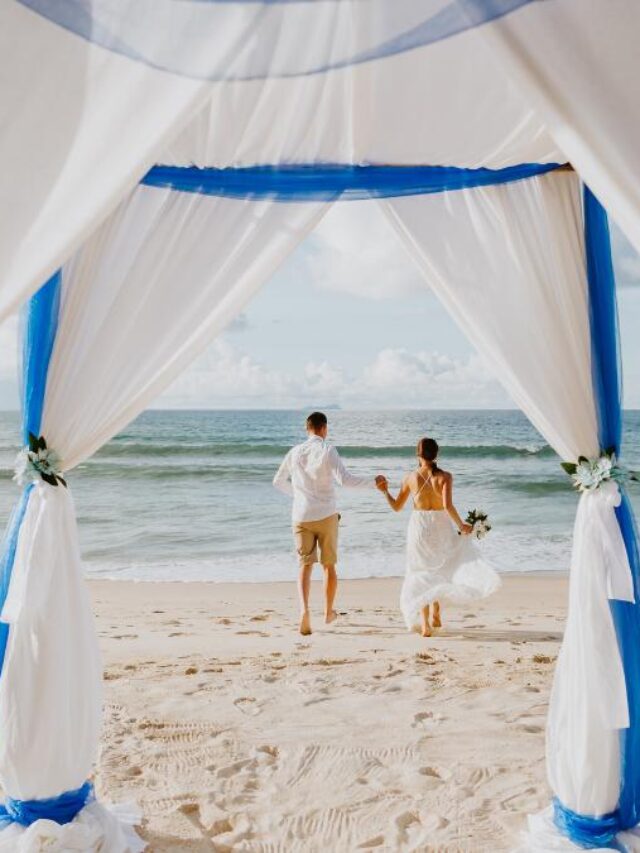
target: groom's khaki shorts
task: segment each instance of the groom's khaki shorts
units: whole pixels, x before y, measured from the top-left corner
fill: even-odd
[[[324,566],[337,564],[338,528],[340,514],[336,514],[320,520],[294,523],[293,529],[296,548],[299,559],[300,566],[310,565],[318,561]]]

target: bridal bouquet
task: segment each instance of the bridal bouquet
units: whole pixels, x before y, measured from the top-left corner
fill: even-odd
[[[491,529],[491,526],[488,522],[488,515],[484,512],[478,509],[474,509],[469,511],[464,521],[472,526],[472,535],[479,540],[485,537]]]

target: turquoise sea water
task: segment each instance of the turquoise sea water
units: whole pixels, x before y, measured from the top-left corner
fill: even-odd
[[[288,499],[273,489],[270,481],[288,447],[304,438],[304,416],[301,411],[148,411],[68,477],[76,503],[84,559],[89,575],[115,578],[238,581],[282,580],[294,577],[296,566],[292,551]],[[441,443],[441,465],[455,474],[455,501],[461,513],[475,506],[488,510],[494,530],[483,543],[487,556],[503,571],[566,570],[577,497],[555,454],[518,411],[428,411],[358,412],[330,411],[330,437],[351,469],[360,474],[385,473],[394,489],[414,464],[414,446],[419,437],[430,434]],[[404,539],[409,510],[393,514],[378,491],[341,490],[341,573],[344,578],[402,574]],[[18,417],[11,412],[0,414],[0,514],[4,524],[19,490],[11,481],[13,460],[18,448]],[[640,412],[627,412],[623,451],[627,465],[640,470]],[[633,504],[640,515],[640,484],[632,489]]]

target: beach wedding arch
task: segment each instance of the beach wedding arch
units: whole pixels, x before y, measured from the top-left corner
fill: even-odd
[[[0,783],[7,797],[0,813],[0,851],[85,850],[120,853],[144,849],[133,825],[137,818],[97,801],[89,783],[100,737],[102,675],[95,628],[83,579],[72,496],[73,470],[143,410],[239,312],[333,204],[360,200],[379,205],[426,280],[541,434],[569,466],[580,490],[571,561],[569,613],[549,707],[546,762],[554,801],[543,814],[531,816],[523,845],[533,851],[622,846],[640,821],[640,565],[633,516],[618,472],[622,418],[615,286],[606,209],[640,250],[640,76],[637,58],[638,0],[144,0],[5,0],[0,6],[0,211],[0,320],[22,305],[23,450],[17,475],[24,487],[7,530],[0,565]]]

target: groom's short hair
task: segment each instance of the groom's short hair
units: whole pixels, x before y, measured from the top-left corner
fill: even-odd
[[[328,421],[326,416],[323,412],[314,411],[306,418],[306,426],[307,430],[318,430],[327,425]]]

